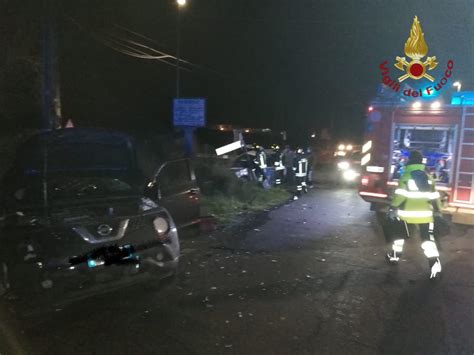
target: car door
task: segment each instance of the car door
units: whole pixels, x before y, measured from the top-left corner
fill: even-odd
[[[158,189],[158,195],[159,203],[170,212],[178,227],[183,227],[195,223],[199,221],[200,191],[197,185],[194,171],[190,162],[187,158],[178,160],[167,162],[160,167],[155,177],[155,183]]]

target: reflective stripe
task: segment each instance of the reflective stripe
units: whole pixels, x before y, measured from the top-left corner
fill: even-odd
[[[429,258],[439,257],[439,253],[435,242],[431,241],[426,241],[421,244],[421,246],[422,248],[426,257]]]
[[[436,278],[436,275],[442,271],[441,264],[439,260],[439,258],[432,267],[431,270],[430,280],[431,279]]]
[[[418,186],[417,187],[416,183],[413,179],[409,179],[411,180],[408,180],[408,189],[411,191],[419,191]]]
[[[396,189],[394,193],[408,198],[425,198],[430,200],[434,200],[435,199],[440,198],[440,196],[439,192],[435,191],[436,192],[428,192],[412,191],[408,191],[404,189]]]
[[[400,253],[403,251],[404,242],[406,242],[402,239],[398,240],[396,240],[393,242],[392,249],[394,251]]]
[[[405,242],[405,240],[403,239],[399,239],[397,240],[396,240],[392,243],[395,245],[399,245],[403,246]]]
[[[295,175],[297,176],[305,176],[307,172],[307,159],[303,158],[298,161],[298,174]]]
[[[433,212],[431,211],[416,211],[402,210],[398,210],[398,216],[403,217],[421,217],[419,218],[431,217],[433,216]]]
[[[371,159],[371,154],[369,153],[365,155],[361,160],[361,165],[366,165]]]
[[[365,153],[371,149],[372,145],[372,141],[371,140],[367,141],[363,146],[362,149],[362,153]]]

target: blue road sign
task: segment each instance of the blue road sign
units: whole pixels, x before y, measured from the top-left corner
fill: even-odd
[[[205,126],[205,99],[174,99],[173,104],[173,122],[174,126],[201,127]]]

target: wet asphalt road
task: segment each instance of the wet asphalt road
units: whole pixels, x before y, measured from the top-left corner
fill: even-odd
[[[398,267],[388,266],[383,259],[385,244],[374,215],[358,196],[355,190],[319,185],[301,199],[249,221],[244,225],[197,237],[188,236],[182,239],[182,256],[179,275],[173,284],[162,287],[138,286],[111,294],[99,296],[59,310],[48,316],[18,323],[12,328],[0,327],[11,334],[10,341],[27,353],[50,354],[338,354],[474,354],[474,291],[473,228],[457,227],[441,241],[444,278],[434,285],[427,280],[428,268],[417,239],[408,241],[404,258]]]

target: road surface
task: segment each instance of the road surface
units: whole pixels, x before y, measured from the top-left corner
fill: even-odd
[[[474,287],[473,228],[456,227],[449,236],[442,239],[443,280],[434,284],[428,281],[428,265],[423,256],[418,239],[408,240],[402,262],[396,267],[387,265],[384,259],[385,243],[374,215],[353,189],[338,188],[320,184],[301,199],[259,216],[239,226],[229,226],[226,230],[197,237],[183,237],[180,272],[175,282],[165,287],[151,287],[139,286],[86,300],[56,311],[51,315],[17,323],[9,327],[3,324],[0,331],[7,333],[10,345],[31,354],[256,354],[474,354]]]

